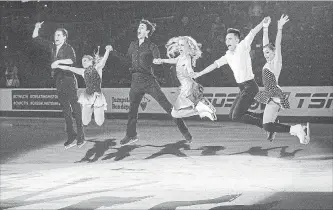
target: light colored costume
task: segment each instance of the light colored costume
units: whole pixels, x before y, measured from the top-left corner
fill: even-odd
[[[213,106],[207,99],[203,97],[203,90],[202,86],[195,82],[191,77],[194,73],[191,63],[191,58],[181,54],[176,65],[176,69],[177,77],[181,85],[180,88],[180,92],[174,104],[172,112],[172,116],[178,118],[183,117],[187,117],[195,115],[200,115],[200,117],[208,117],[212,120],[216,120],[216,113],[215,115],[216,110]],[[191,110],[181,110],[186,108],[191,108]]]
[[[85,79],[86,88],[82,94],[80,96],[78,102],[84,106],[87,105],[91,106],[96,108],[104,106],[104,110],[107,110],[107,103],[105,97],[101,91],[101,78],[96,69],[92,66],[85,69],[84,74],[84,81]]]
[[[192,93],[192,88],[193,84],[195,81],[191,78],[191,74],[195,73],[194,72],[192,68],[191,62],[190,58],[185,58],[187,57],[183,56],[178,59],[178,61],[176,65],[176,69],[177,77],[181,85],[180,88],[180,92],[174,105],[174,108],[178,110],[184,108],[191,107],[189,106],[194,106],[194,103],[188,98]]]

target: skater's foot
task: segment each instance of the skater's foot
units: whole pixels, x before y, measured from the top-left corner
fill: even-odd
[[[77,136],[77,135],[78,134],[74,133],[70,135],[68,135],[68,140],[64,143],[65,149],[68,149],[76,145],[75,144],[74,142]]]
[[[81,135],[77,137],[77,145],[80,149],[86,142],[83,134],[81,134]]]
[[[267,140],[272,142],[275,138],[276,134],[276,132],[267,132]],[[275,123],[279,123],[279,120],[276,120]]]
[[[80,141],[82,142],[77,142],[78,149],[79,148],[80,148],[86,144],[86,141]]]
[[[124,146],[125,145],[133,144],[134,142],[138,141],[138,137],[137,136],[131,137],[130,137],[126,135],[120,142],[120,144]]]
[[[214,106],[205,98],[202,99],[202,100],[198,102],[195,109],[198,111],[200,118],[202,118],[206,117],[213,121],[215,121],[217,119],[216,114],[216,110]]]
[[[208,118],[212,121],[214,121],[218,118],[217,117],[215,113],[206,112],[202,112],[199,114],[200,118],[208,117],[206,118]]]
[[[271,142],[275,139],[276,133],[277,132],[267,132],[267,140]]]
[[[71,141],[66,141],[64,144],[65,149],[68,149],[75,146],[76,145],[74,141],[75,140]]]
[[[292,126],[291,127],[290,131],[291,135],[294,135],[298,137],[300,141],[301,144],[308,144],[310,140],[310,133],[309,124],[308,122],[306,126],[303,126],[299,124]]]
[[[308,144],[310,141],[310,126],[309,121],[306,126],[303,126],[303,129],[305,133],[304,142],[306,144]]]
[[[184,137],[187,142],[188,143],[192,143],[192,134],[191,136],[190,132],[185,132],[187,133],[183,134]]]

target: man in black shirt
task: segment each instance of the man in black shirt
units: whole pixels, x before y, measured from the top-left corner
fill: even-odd
[[[171,117],[172,106],[166,97],[156,79],[153,72],[152,61],[156,58],[160,58],[160,53],[157,45],[151,42],[150,38],[154,31],[156,25],[151,23],[143,18],[140,22],[137,32],[138,40],[132,41],[129,47],[127,55],[130,57],[132,64],[130,71],[132,75],[132,81],[129,95],[130,103],[130,107],[128,115],[128,119],[126,135],[120,142],[123,145],[132,143],[138,140],[136,129],[136,127],[138,116],[138,108],[143,97],[146,93],[152,96]],[[189,132],[187,127],[182,119],[178,118],[179,119],[174,119],[180,131],[188,142],[191,142],[192,138],[191,134]]]
[[[68,71],[64,71],[55,67],[60,64],[72,66],[76,61],[75,53],[73,49],[70,45],[66,43],[68,37],[68,33],[66,29],[61,28],[57,29],[54,35],[54,43],[50,41],[42,39],[38,34],[40,29],[43,22],[40,23],[36,23],[34,31],[32,37],[40,44],[44,46],[51,51],[51,58],[53,63],[51,64],[52,72],[52,76],[56,78],[56,88],[57,90],[59,103],[60,103],[63,110],[64,116],[66,123],[66,131],[68,136],[68,140],[64,143],[65,149],[75,146],[74,141],[77,138],[77,144],[80,148],[85,143],[83,129],[81,108],[78,102],[77,89],[78,89],[77,82],[76,78],[72,72]],[[77,133],[73,130],[72,111],[73,110],[76,123],[77,127]]]

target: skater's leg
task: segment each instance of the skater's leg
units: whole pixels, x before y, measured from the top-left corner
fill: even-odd
[[[183,118],[192,116],[197,115],[199,114],[197,110],[192,107],[190,107],[186,108],[177,110],[174,108],[172,108],[171,114],[173,118]]]
[[[105,119],[104,106],[100,107],[94,107],[94,113],[95,121],[97,125],[102,126],[104,122]]]
[[[82,119],[83,125],[88,125],[90,122],[92,117],[93,109],[91,106],[92,105],[83,105],[82,108]],[[95,117],[96,119],[96,114]]]

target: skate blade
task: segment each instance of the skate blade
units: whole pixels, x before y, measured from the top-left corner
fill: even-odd
[[[310,124],[308,121],[306,126],[307,132],[307,134],[305,138],[305,144],[308,144],[310,141]]]
[[[186,144],[192,144],[193,140],[185,140],[187,139],[184,140]]]
[[[76,146],[78,146],[78,148],[79,148],[83,147],[86,143],[86,141],[85,141],[81,144]]]
[[[215,113],[211,113],[211,117],[208,118],[212,121],[216,121],[217,119],[217,117]]]
[[[213,121],[216,121],[217,119],[217,117],[215,113],[211,115],[213,115]]]
[[[136,139],[134,140],[129,142],[125,144],[121,144],[121,146],[131,145],[132,144],[138,141],[138,139]]]
[[[73,144],[72,142],[72,144],[65,146],[65,150],[69,149],[77,145],[75,143]]]
[[[204,113],[199,114],[200,118],[202,119],[206,118],[212,121],[216,121],[217,119],[217,117],[215,113],[206,112],[202,112]]]

